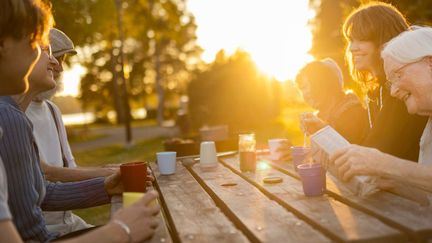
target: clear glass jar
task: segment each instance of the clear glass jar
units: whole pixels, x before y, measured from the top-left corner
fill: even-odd
[[[256,169],[256,145],[255,134],[253,133],[250,133],[246,134],[240,134],[239,137],[239,148],[240,166],[240,170],[243,172],[254,172]]]

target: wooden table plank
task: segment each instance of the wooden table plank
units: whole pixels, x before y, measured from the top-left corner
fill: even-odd
[[[371,196],[364,198],[359,197],[354,195],[342,185],[342,183],[327,175],[327,188],[328,194],[358,209],[376,217],[384,222],[405,232],[415,241],[423,241],[432,238],[432,206],[422,206],[415,202],[384,191],[379,192]],[[284,172],[298,177],[297,173],[294,170],[292,164],[288,163],[272,163],[272,166],[279,169]]]
[[[369,242],[405,242],[407,237],[399,231],[383,223],[375,218],[325,195],[320,197],[308,197],[304,196],[301,183],[299,180],[285,174],[270,167],[268,161],[261,160],[257,169],[256,173],[242,173],[240,172],[238,155],[226,158],[221,158],[220,161],[235,172],[240,175],[266,193],[271,198],[275,199],[282,205],[315,227],[323,231],[333,239],[337,241],[350,242],[366,241]],[[277,176],[283,179],[282,183],[272,185],[263,183],[263,179],[267,176]]]
[[[226,214],[232,215],[229,217],[235,217],[237,223],[241,223],[245,233],[252,241],[261,242],[327,242],[331,241],[325,235],[313,228],[305,222],[297,217],[274,201],[270,199],[252,185],[225,167],[220,165],[213,171],[202,171],[198,164],[189,167],[191,172],[209,193],[216,200],[225,205]],[[233,186],[229,186],[231,182]]]
[[[211,198],[185,168],[178,162],[176,173],[168,176],[160,175],[156,165],[152,163],[152,167],[157,181],[158,188],[164,205],[170,214],[166,215],[172,223],[170,229],[173,235],[179,239],[173,238],[175,242],[179,241],[184,242],[250,242],[219,209]]]

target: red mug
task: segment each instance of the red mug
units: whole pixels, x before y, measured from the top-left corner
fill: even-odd
[[[147,165],[147,163],[145,162],[131,162],[129,163],[125,163],[120,165],[121,179],[124,187],[124,191],[127,192],[146,192]]]

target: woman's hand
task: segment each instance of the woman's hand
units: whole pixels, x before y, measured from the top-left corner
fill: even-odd
[[[128,207],[120,210],[115,213],[113,217],[114,220],[118,220],[122,222],[128,226],[130,230],[130,235],[133,242],[141,242],[146,239],[150,237],[154,234],[155,230],[158,226],[158,220],[156,216],[160,211],[160,206],[156,204],[152,203],[158,196],[157,192],[153,191],[148,191],[140,200]]]
[[[376,149],[355,145],[350,145],[346,147],[338,150],[333,153],[330,157],[330,162],[334,164],[337,168],[339,177],[344,180],[348,181],[355,175],[377,175],[381,174],[377,170],[377,163],[385,159],[385,154]]]
[[[300,117],[300,120],[302,131],[308,135],[309,135],[313,134],[327,125],[325,122],[312,113],[310,112],[304,112],[306,113],[302,113]]]

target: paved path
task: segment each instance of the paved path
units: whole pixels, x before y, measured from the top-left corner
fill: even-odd
[[[108,128],[91,128],[92,133],[99,134],[104,134],[108,135],[102,138],[90,141],[78,143],[71,144],[72,152],[79,152],[96,149],[98,148],[116,144],[125,144],[125,127],[110,127]],[[175,127],[162,127],[155,125],[151,126],[147,126],[137,127],[132,128],[132,135],[133,141],[137,141],[161,137],[172,137],[178,135],[178,129]]]

